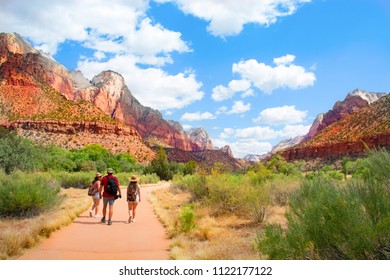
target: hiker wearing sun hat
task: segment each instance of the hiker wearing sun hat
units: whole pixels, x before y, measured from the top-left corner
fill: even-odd
[[[129,179],[129,183],[127,189],[127,196],[128,208],[129,216],[128,221],[129,223],[134,222],[135,222],[136,210],[137,207],[139,202],[141,202],[141,190],[140,186],[138,182],[138,178],[134,175],[130,178]]]
[[[107,175],[102,178],[101,183],[100,193],[100,197],[103,197],[103,216],[101,220],[102,224],[106,222],[106,214],[107,204],[109,204],[108,222],[108,226],[112,224],[113,209],[114,203],[116,198],[121,198],[121,194],[120,185],[118,179],[113,175],[114,171],[112,168],[108,168],[107,171]],[[116,194],[119,192],[119,195]],[[103,190],[103,195],[102,193]]]
[[[100,201],[100,190],[102,175],[101,173],[97,172],[93,181],[92,182],[92,195],[91,195],[93,202],[93,204],[89,212],[90,217],[94,217],[97,218],[99,217],[98,212],[98,208]],[[94,211],[94,215],[93,213]]]

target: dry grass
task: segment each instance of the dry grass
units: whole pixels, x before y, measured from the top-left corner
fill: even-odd
[[[90,204],[90,197],[85,196],[85,190],[81,189],[62,189],[60,194],[64,197],[62,204],[58,207],[36,217],[25,219],[4,219],[0,220],[0,259],[16,259],[23,251],[25,249],[31,248],[37,245],[41,239],[49,237],[51,233],[59,229],[64,226],[69,225],[77,216],[88,208]]]
[[[172,239],[170,251],[170,255],[171,259],[182,260],[248,260],[259,259],[259,254],[256,249],[255,244],[255,239],[257,231],[262,229],[263,226],[255,223],[250,219],[239,213],[228,215],[214,215],[215,211],[208,207],[196,203],[195,224],[195,228],[188,233],[180,232],[178,225],[178,218],[180,214],[181,207],[191,202],[191,195],[187,192],[171,188],[166,188],[152,194],[151,199],[154,208],[161,221],[165,226],[169,235]],[[286,207],[270,207],[266,220],[272,222],[285,223],[284,213]]]

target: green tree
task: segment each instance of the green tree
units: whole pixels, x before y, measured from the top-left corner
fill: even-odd
[[[2,168],[6,174],[9,174],[15,170],[30,171],[41,168],[42,158],[42,149],[29,140],[17,136],[15,132],[9,133],[3,129],[0,134],[0,168]]]
[[[160,146],[156,153],[156,157],[152,160],[150,166],[148,166],[145,170],[146,173],[150,173],[150,174],[154,173],[162,180],[171,180],[173,176],[173,175],[171,171],[167,156],[165,150],[161,147]]]
[[[192,160],[190,161],[185,164],[184,171],[184,175],[190,175],[194,174],[198,167],[197,163],[194,161]]]

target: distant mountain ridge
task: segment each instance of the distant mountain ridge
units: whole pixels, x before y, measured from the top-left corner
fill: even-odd
[[[361,89],[357,89],[347,94],[343,101],[337,101],[334,105],[332,109],[325,113],[319,114],[313,122],[307,134],[293,138],[283,140],[272,148],[271,152],[260,156],[252,155],[245,158],[255,161],[260,161],[270,157],[274,154],[280,152],[289,160],[308,158],[339,156],[349,152],[360,153],[363,149],[361,143],[364,139],[373,146],[389,147],[383,135],[388,135],[390,127],[385,124],[390,122],[388,115],[390,111],[390,106],[381,106],[373,105],[378,101],[386,103],[389,93],[372,93]],[[346,131],[357,136],[358,132],[351,132],[348,127],[353,127],[347,122],[352,120],[348,117],[352,114],[357,118],[361,113],[360,109],[371,107],[374,112],[378,110],[382,112],[375,116],[368,116],[359,118],[363,122],[379,129],[375,131],[365,129],[365,136],[347,138],[337,136],[343,133],[347,135]],[[345,127],[338,127],[340,131],[336,130],[332,130],[333,137],[329,137],[329,139],[338,139],[339,142],[333,140],[333,146],[337,143],[338,147],[333,147],[334,153],[332,150],[331,145],[322,152],[315,153],[311,148],[311,145],[322,146],[317,143],[324,133],[320,132],[340,121]],[[343,146],[348,145],[357,141],[361,144],[354,144],[354,148],[344,149]],[[373,119],[382,119],[383,126],[378,124]],[[370,138],[379,138],[383,140],[374,141]],[[310,141],[311,137],[315,139]],[[295,153],[300,155],[293,155]]]
[[[298,144],[281,151],[282,156],[290,161],[300,159],[307,160],[317,158],[336,158],[348,155],[358,155],[364,153],[366,146],[369,148],[375,148],[382,147],[390,150],[390,94],[381,94],[369,101],[365,100],[365,104],[361,103],[362,98],[358,95],[348,95],[344,102],[336,103],[332,110],[324,115],[325,125],[320,126],[316,133]],[[356,101],[356,97],[361,98]]]

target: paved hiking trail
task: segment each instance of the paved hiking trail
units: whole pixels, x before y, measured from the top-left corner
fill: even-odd
[[[154,213],[152,206],[149,200],[150,192],[156,189],[169,186],[169,183],[163,183],[158,185],[142,187],[141,191],[142,199],[137,208],[136,222],[128,224],[128,216],[127,204],[125,196],[126,192],[126,187],[121,186],[122,198],[115,201],[114,207],[113,222],[111,226],[100,222],[100,218],[91,218],[89,215],[89,209],[74,220],[72,224],[55,232],[47,239],[41,242],[38,246],[26,251],[19,259],[42,260],[101,260],[105,259],[114,260],[169,260],[169,241],[166,233],[162,225]],[[99,206],[99,215],[102,216],[102,199]],[[108,218],[108,205],[107,207],[107,220]]]

